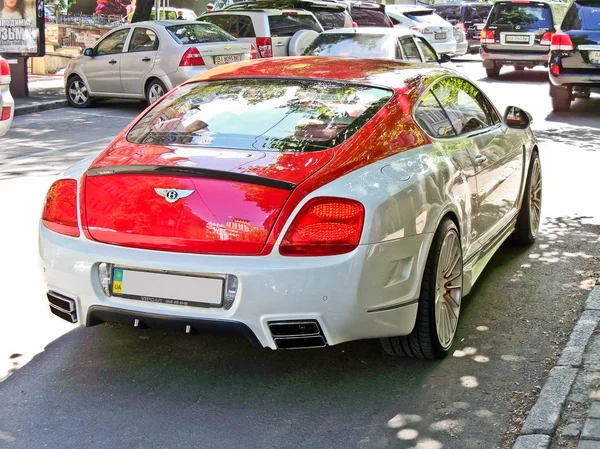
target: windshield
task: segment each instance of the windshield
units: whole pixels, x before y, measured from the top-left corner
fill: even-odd
[[[319,10],[311,9],[311,11],[316,17],[319,22],[323,27],[326,30],[337,28],[348,28],[352,27],[352,19],[346,11],[335,11],[324,9]]]
[[[446,21],[434,12],[430,10],[428,11],[420,11],[408,12],[404,14],[413,21],[418,24],[426,25],[445,26],[449,24]]]
[[[321,27],[312,14],[283,13],[282,15],[272,15],[268,16],[271,37],[291,37],[298,31],[307,29],[315,31],[319,33],[323,31]]]
[[[460,21],[460,6],[434,6],[438,14],[446,20],[453,22]]]
[[[358,26],[385,27],[391,27],[393,26],[386,14],[382,11],[377,9],[359,8],[355,7],[351,9],[351,15],[352,19]]]
[[[183,86],[162,101],[135,125],[126,137],[129,142],[143,144],[167,145],[172,144],[269,151],[299,152],[318,150],[333,147],[347,139],[362,127],[387,101],[392,95],[391,91],[379,88],[320,81],[242,79],[192,83]]]
[[[393,36],[362,34],[336,34],[322,34],[316,38],[310,46],[305,50],[304,55],[323,56],[358,57],[395,59],[396,40]]]
[[[211,24],[205,24],[196,23],[192,24],[182,24],[167,26],[166,28],[170,35],[181,45],[229,41],[235,41],[236,39],[219,28]]]
[[[522,4],[499,4],[497,3],[491,14],[489,25],[520,25],[524,31],[528,30],[551,29],[552,25],[550,8],[546,5]]]
[[[466,22],[485,23],[492,7],[491,5],[474,5],[465,7],[464,20]]]

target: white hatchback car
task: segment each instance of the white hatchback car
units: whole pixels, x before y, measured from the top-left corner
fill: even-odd
[[[11,125],[14,113],[14,101],[9,89],[9,86],[11,78],[9,65],[7,61],[0,56],[0,136],[3,136],[7,132]]]
[[[457,42],[454,36],[453,26],[448,22],[435,13],[435,10],[413,5],[386,5],[386,12],[396,27],[406,27],[419,32],[424,35],[434,48],[438,54],[455,54]]]
[[[236,41],[236,39],[216,26],[206,22],[174,21],[156,21],[140,22],[119,27],[107,34],[92,48],[86,49],[83,56],[76,59],[68,65],[65,71],[65,83],[67,100],[72,107],[90,107],[94,97],[112,97],[138,99],[146,99],[150,105],[174,87],[194,76],[219,65],[251,59],[251,48],[249,44]]]

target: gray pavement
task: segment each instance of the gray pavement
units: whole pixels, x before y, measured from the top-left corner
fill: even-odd
[[[0,210],[19,211],[19,220],[0,220],[0,245],[11,257],[0,258],[0,273],[12,281],[4,287],[5,307],[0,317],[0,371],[0,427],[0,448],[58,447],[62,448],[101,447],[319,448],[484,449],[512,447],[528,413],[534,423],[536,406],[543,416],[531,429],[550,432],[524,435],[515,447],[522,449],[577,447],[600,447],[592,438],[596,422],[586,420],[600,379],[600,337],[596,328],[598,290],[587,296],[598,274],[600,212],[590,180],[597,177],[600,97],[579,101],[569,115],[550,113],[546,79],[539,70],[503,74],[497,81],[486,80],[478,63],[458,62],[457,67],[476,81],[502,109],[510,104],[520,105],[534,115],[534,129],[539,138],[544,177],[543,223],[537,244],[526,250],[503,245],[465,301],[454,354],[442,362],[430,363],[384,357],[375,342],[358,342],[315,351],[277,352],[253,350],[244,340],[211,336],[195,337],[109,325],[80,330],[58,320],[47,311],[43,285],[36,271],[35,238],[41,202],[48,186],[63,168],[102,149],[144,106],[140,103],[111,102],[83,111],[68,108],[17,117],[6,139],[8,150],[0,152]]]

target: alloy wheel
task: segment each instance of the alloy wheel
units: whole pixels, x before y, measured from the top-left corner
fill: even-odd
[[[436,329],[439,342],[443,349],[447,349],[451,346],[458,323],[462,299],[463,269],[461,248],[458,234],[453,229],[445,235],[442,245],[438,262],[436,282],[435,313]]]
[[[158,84],[154,84],[150,87],[149,92],[149,103],[152,104],[162,97],[165,93],[162,87]]]
[[[534,238],[537,234],[541,218],[542,188],[541,165],[537,157],[532,168],[530,186],[530,205],[529,203],[530,211],[529,217],[530,219],[530,229]]]
[[[75,80],[77,81],[72,82],[69,88],[69,96],[72,102],[76,104],[82,105],[86,103],[88,99],[88,91],[84,83],[79,80]]]

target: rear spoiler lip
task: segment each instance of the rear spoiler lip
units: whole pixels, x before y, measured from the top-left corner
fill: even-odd
[[[225,180],[249,184],[260,185],[290,191],[296,187],[296,184],[290,182],[249,174],[195,167],[170,166],[160,165],[122,165],[118,166],[111,166],[91,168],[87,170],[87,177],[128,174],[135,175],[181,176],[210,179]]]

